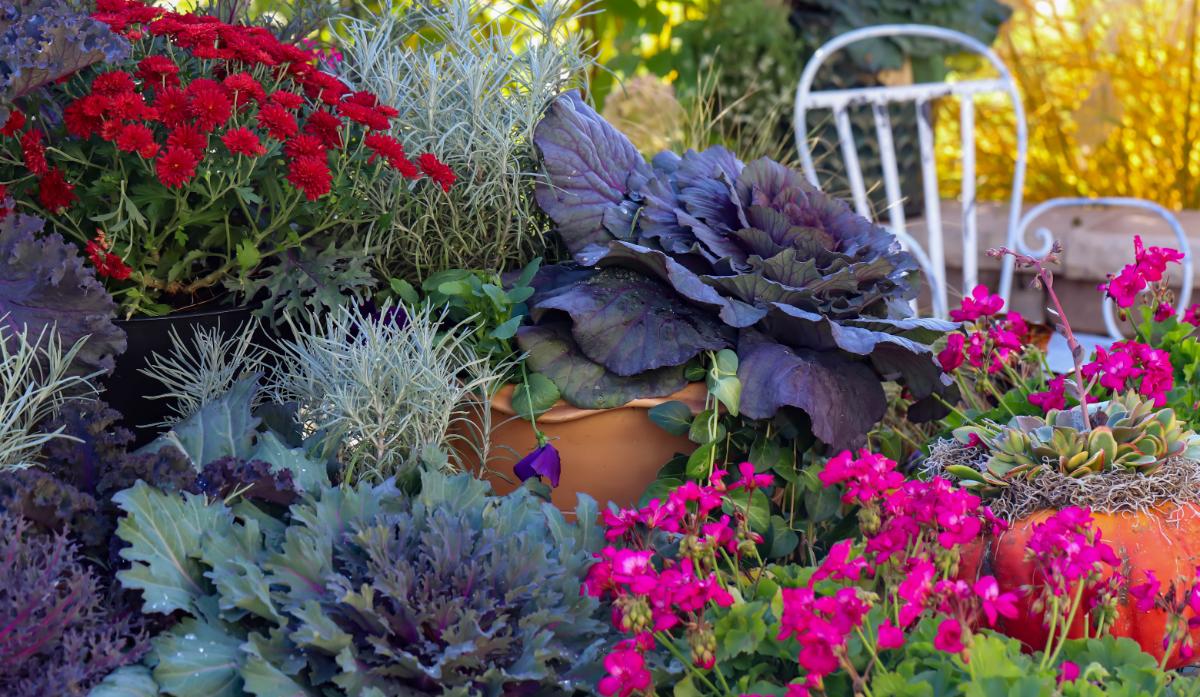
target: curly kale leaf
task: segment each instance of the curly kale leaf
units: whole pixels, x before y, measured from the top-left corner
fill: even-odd
[[[87,336],[86,342],[76,357],[73,369],[80,374],[112,370],[115,356],[126,350],[125,333],[113,323],[116,311],[116,304],[95,276],[93,268],[85,266],[75,246],[67,243],[58,233],[44,234],[40,218],[12,213],[0,219],[0,321],[18,330],[27,329],[33,337],[53,326],[65,347]]]
[[[21,0],[17,2],[7,2],[0,6],[0,124],[8,118],[8,104],[56,80],[68,76],[85,67],[102,61],[117,62],[128,56],[130,49],[128,41],[94,18],[76,2],[62,2],[58,0]]]
[[[29,522],[11,512],[0,512],[0,558],[6,561],[0,568],[0,657],[0,693],[10,697],[40,697],[48,694],[82,697],[108,673],[124,665],[134,663],[150,648],[140,618],[107,599],[102,585],[64,533],[47,537],[32,533]]]
[[[101,401],[89,399],[73,399],[64,404],[57,416],[43,426],[45,431],[59,431],[66,437],[49,441],[44,447],[37,467],[0,474],[0,507],[18,512],[45,532],[68,531],[90,557],[101,559],[110,557],[109,546],[119,512],[110,500],[113,494],[141,479],[166,490],[189,490],[194,486],[195,472],[182,455],[169,451],[135,454],[127,451],[134,439],[132,432],[118,425],[121,415]]]

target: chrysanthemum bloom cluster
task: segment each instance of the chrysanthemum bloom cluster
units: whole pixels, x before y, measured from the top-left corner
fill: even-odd
[[[390,131],[398,112],[368,92],[353,92],[343,81],[319,69],[308,51],[279,41],[265,28],[226,24],[211,16],[175,13],[134,0],[99,0],[94,17],[129,39],[134,47],[128,64],[92,68],[56,88],[65,94],[62,126],[14,111],[3,130],[9,160],[0,162],[0,178],[12,168],[14,196],[37,201],[52,223],[84,244],[94,237],[96,219],[100,220],[115,253],[161,283],[202,273],[204,281],[161,290],[191,292],[216,282],[226,271],[280,251],[305,236],[355,219],[355,183],[390,170],[409,180],[427,176],[448,191],[456,176],[432,154],[424,153],[413,162]]]
[[[937,356],[944,371],[953,372],[960,368],[965,362],[973,368],[995,374],[1008,365],[1014,356],[1020,353],[1028,338],[1029,328],[1019,312],[1001,313],[1003,302],[1002,297],[990,293],[985,285],[977,285],[969,296],[963,298],[960,309],[951,311],[951,319],[957,322],[971,323],[964,333],[956,332],[948,336],[946,347]]]
[[[666,500],[655,499],[642,508],[603,512],[607,540],[612,544],[601,551],[586,577],[583,591],[592,596],[611,600],[614,626],[634,637],[617,645],[604,662],[609,675],[600,684],[601,694],[623,697],[642,693],[652,685],[644,654],[656,646],[656,634],[681,630],[686,636],[692,664],[703,671],[715,665],[716,640],[705,612],[711,607],[729,607],[734,601],[719,570],[722,559],[737,559],[762,538],[750,530],[744,510],[747,495],[760,488],[772,486],[772,476],[757,474],[750,463],[741,464],[739,479],[726,482],[728,472],[716,470],[707,486],[691,481],[673,490]],[[658,549],[669,540],[678,543],[676,556],[664,556]],[[723,504],[740,500],[742,507],[732,516],[723,512]]]
[[[1143,396],[1154,400],[1156,406],[1164,406],[1169,392],[1174,388],[1174,371],[1168,351],[1154,348],[1146,344],[1133,341],[1121,341],[1113,344],[1110,348],[1098,347],[1094,359],[1082,366],[1082,375],[1092,389],[1099,388],[1114,395],[1134,390]],[[1045,410],[1064,409],[1067,405],[1066,376],[1058,376],[1048,382],[1048,390],[1030,393],[1029,402]],[[1089,395],[1089,401],[1097,401],[1096,397]]]
[[[1117,274],[1110,276],[1109,280],[1099,287],[1121,308],[1128,308],[1132,306],[1141,292],[1151,285],[1161,281],[1169,263],[1177,263],[1185,257],[1179,250],[1153,246],[1145,249],[1140,236],[1134,235],[1135,257],[1134,263],[1127,265]]]

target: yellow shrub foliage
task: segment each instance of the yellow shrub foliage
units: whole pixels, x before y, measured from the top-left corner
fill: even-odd
[[[1149,198],[1171,208],[1200,208],[1200,0],[1011,0],[1015,11],[993,47],[1013,73],[1023,94],[1029,128],[1029,163],[1024,196],[1035,202],[1058,196],[1133,196]],[[1011,110],[981,103],[976,111],[977,166],[980,198],[1008,199],[1016,144]],[[945,100],[938,117],[939,171],[945,174],[946,190],[957,190],[960,152],[958,105]]]

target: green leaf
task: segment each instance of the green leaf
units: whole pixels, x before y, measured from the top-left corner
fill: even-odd
[[[326,463],[311,459],[304,448],[288,448],[274,432],[266,431],[258,435],[254,449],[246,458],[261,460],[271,465],[271,471],[276,472],[282,469],[289,470],[298,488],[303,491],[312,492],[330,485]]]
[[[517,330],[520,326],[524,318],[523,316],[513,317],[498,325],[490,332],[490,337],[502,340],[507,340],[515,336]]]
[[[295,647],[286,644],[275,646],[259,634],[252,634],[249,639],[241,648],[246,654],[245,663],[240,673],[245,683],[244,688],[246,692],[257,697],[315,697],[318,693],[310,690],[296,682],[279,666],[272,661],[273,653],[287,653]],[[292,659],[297,665],[293,667],[297,670],[303,666],[303,660]]]
[[[753,653],[766,636],[767,627],[762,615],[766,608],[763,603],[751,602],[741,602],[732,606],[717,619],[714,628],[718,646],[717,653],[717,661],[722,662],[742,654]]]
[[[164,693],[178,697],[239,697],[242,693],[242,680],[239,674],[243,657],[239,650],[242,640],[221,628],[193,618],[186,618],[166,633],[160,635],[153,640],[154,652],[159,661],[152,674]]]
[[[237,247],[236,253],[238,264],[242,271],[249,271],[257,267],[261,262],[262,256],[254,243],[250,239],[245,239]]]
[[[648,409],[648,415],[651,421],[672,435],[681,436],[687,434],[691,426],[693,416],[690,408],[682,402],[677,400],[672,400]]]
[[[770,524],[768,533],[765,537],[768,544],[767,557],[775,559],[781,559],[791,554],[799,544],[799,538],[797,534],[781,516],[775,515],[770,517]]]
[[[709,391],[720,403],[724,405],[731,415],[738,416],[741,399],[742,385],[736,375],[732,376],[714,377],[711,373],[707,378],[706,383]]]
[[[389,286],[392,292],[406,304],[411,305],[416,305],[421,300],[416,290],[408,281],[398,278],[394,278],[389,280]]]
[[[705,410],[695,416],[691,423],[688,435],[689,440],[698,444],[715,443],[725,439],[726,429],[719,421],[713,422],[713,410]]]
[[[210,537],[205,540],[199,558],[212,569],[206,575],[213,583],[219,593],[219,606],[225,618],[240,620],[247,612],[279,624],[286,624],[287,620],[276,608],[270,593],[269,582],[260,564],[264,555],[262,534],[256,521],[249,519],[242,525],[235,525],[223,535]]]
[[[156,697],[160,694],[157,684],[152,677],[149,668],[141,665],[128,665],[117,669],[108,675],[88,693],[88,697]]]
[[[519,416],[528,420],[549,410],[560,397],[559,390],[552,381],[543,374],[534,372],[527,375],[525,380],[515,388],[512,398],[512,406]]]
[[[695,480],[702,480],[707,478],[713,465],[713,459],[715,455],[715,443],[704,443],[690,455],[687,462],[686,471],[688,478]]]
[[[187,456],[198,472],[205,465],[222,457],[246,457],[254,443],[256,429],[261,421],[251,413],[252,402],[259,388],[258,382],[260,375],[256,373],[235,383],[227,393],[203,406],[199,411],[176,425],[166,434],[147,445],[137,452],[157,452],[165,447],[174,447]]]
[[[207,534],[222,535],[232,531],[232,517],[228,510],[218,505],[209,505],[204,496],[191,494],[166,494],[139,480],[134,486],[113,495],[113,502],[127,514],[118,521],[116,535],[130,545],[120,551],[120,556],[131,562],[130,568],[118,572],[117,577],[125,588],[143,591],[143,612],[165,614],[180,610],[194,613],[201,598],[211,593],[203,568],[196,558],[201,554],[203,537]]]
[[[721,349],[715,355],[715,363],[714,368],[720,375],[736,375],[738,367],[738,358],[735,351],[728,349]]]

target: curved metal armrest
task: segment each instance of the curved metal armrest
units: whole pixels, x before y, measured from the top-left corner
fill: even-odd
[[[1194,276],[1193,259],[1187,236],[1176,216],[1170,211],[1158,204],[1144,199],[1124,197],[1100,197],[1096,198],[1057,198],[1038,204],[1023,214],[1017,225],[1012,243],[1018,252],[1032,256],[1043,256],[1050,251],[1053,241],[1053,234],[1045,227],[1034,228],[1033,233],[1037,239],[1036,247],[1026,243],[1026,236],[1033,221],[1050,210],[1069,207],[1083,207],[1130,208],[1151,213],[1164,220],[1171,229],[1184,256],[1182,261],[1183,271],[1182,286],[1178,304],[1177,317],[1182,319],[1190,301]],[[1125,338],[1117,324],[1114,316],[1112,298],[1104,297],[1103,315],[1107,331],[1114,340],[1121,340]]]

